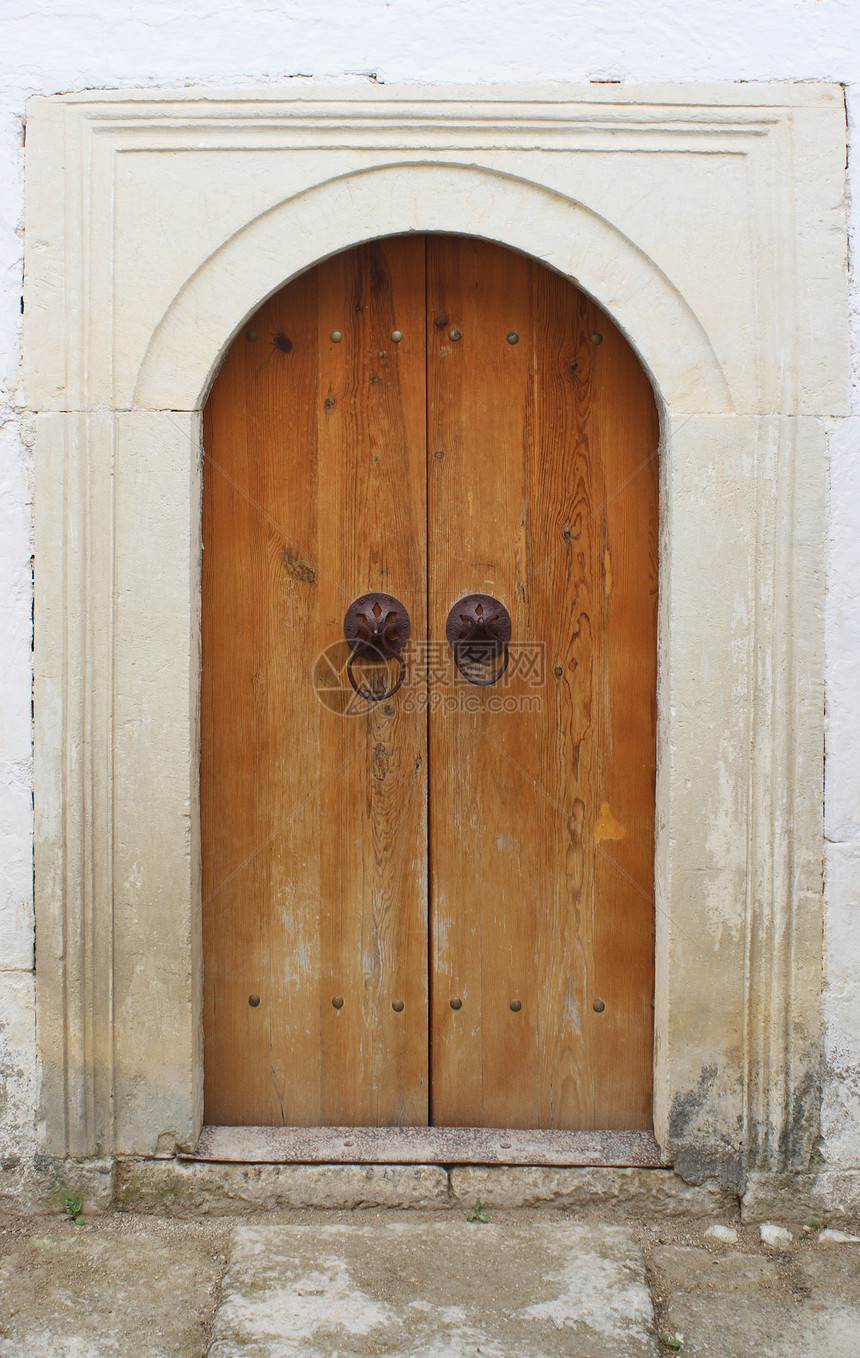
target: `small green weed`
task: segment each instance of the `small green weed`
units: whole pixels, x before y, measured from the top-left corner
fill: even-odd
[[[481,1221],[485,1224],[488,1220],[486,1212],[483,1207],[480,1199],[477,1199],[474,1207],[469,1210],[466,1217],[467,1222]]]
[[[81,1211],[83,1203],[81,1197],[75,1198],[64,1198],[64,1209],[68,1219],[77,1225],[83,1224],[83,1218]]]
[[[661,1332],[659,1337],[662,1344],[671,1350],[676,1351],[682,1349],[683,1345],[683,1337],[671,1335],[665,1332]]]

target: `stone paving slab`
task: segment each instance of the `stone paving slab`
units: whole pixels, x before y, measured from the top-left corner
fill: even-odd
[[[804,1250],[767,1254],[728,1251],[715,1257],[704,1249],[674,1245],[654,1249],[651,1260],[658,1298],[664,1293],[668,1299],[660,1329],[690,1358],[800,1358],[820,1354],[830,1358],[859,1358],[860,1337],[860,1246],[813,1246],[811,1242]]]
[[[202,1228],[186,1223],[101,1217],[77,1226],[65,1219],[5,1220],[0,1216],[0,1358],[204,1358],[208,1348],[208,1335],[227,1246],[227,1230],[207,1224]]]
[[[735,1212],[716,1229],[706,1219],[660,1215],[635,1221],[620,1212],[572,1216],[557,1207],[488,1210],[489,1223],[467,1224],[465,1204],[437,1210],[376,1208],[348,1211],[303,1210],[228,1218],[204,1214],[197,1219],[106,1212],[74,1226],[63,1214],[12,1217],[0,1207],[0,1358],[366,1358],[373,1353],[423,1358],[537,1358],[655,1358],[655,1350],[695,1358],[860,1358],[860,1245],[808,1223],[762,1244],[758,1225],[745,1227]]]
[[[406,1358],[562,1358],[656,1358],[652,1311],[642,1258],[634,1235],[627,1227],[569,1222],[492,1224],[417,1220],[413,1223],[240,1226],[234,1233],[229,1267],[214,1325],[210,1358],[361,1358],[383,1354]]]

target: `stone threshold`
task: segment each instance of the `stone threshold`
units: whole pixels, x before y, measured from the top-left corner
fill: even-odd
[[[490,1165],[509,1166],[654,1168],[665,1169],[670,1167],[651,1131],[570,1131],[443,1127],[269,1127],[205,1126],[193,1152],[178,1153],[178,1158],[189,1161],[251,1164]]]

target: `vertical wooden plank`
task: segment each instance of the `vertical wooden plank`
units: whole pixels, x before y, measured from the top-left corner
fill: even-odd
[[[529,737],[529,726],[494,711],[502,689],[475,689],[459,681],[447,655],[432,697],[430,740],[431,798],[432,1120],[440,1124],[537,1126],[539,1113],[534,1073],[538,1057],[534,901],[542,846],[538,823],[517,824],[516,804],[532,794],[516,766],[503,758],[496,742],[513,737],[512,754],[518,757],[520,736]],[[518,597],[518,572],[522,574],[524,454],[530,399],[528,261],[473,239],[428,238],[428,444],[431,450],[428,495],[431,634],[444,639],[448,609],[463,595],[482,591],[500,599],[512,613],[515,640],[525,637]],[[521,334],[521,344],[511,346],[505,338],[513,330]],[[510,1000],[519,1000],[523,1009],[512,1013]],[[451,1009],[450,998],[462,1000],[462,1009]]]
[[[328,737],[340,761],[351,760],[323,791],[319,808],[331,848],[323,858],[321,1009],[323,1098],[327,1122],[374,1125],[427,1124],[426,716],[415,704],[407,712],[407,687],[360,718],[328,720]],[[325,419],[320,428],[320,463],[326,468],[324,494],[331,502],[328,524],[333,566],[350,600],[375,589],[395,595],[407,606],[414,638],[426,635],[424,244],[422,236],[377,241],[322,265],[319,338]],[[337,993],[345,1002],[335,1011],[330,1000]],[[359,670],[364,683],[373,681],[368,667]],[[329,338],[335,330],[344,336],[336,345]],[[351,912],[337,903],[360,902]]]
[[[650,1122],[654,729],[656,666],[656,412],[645,374],[614,325],[569,284],[537,264],[485,243],[447,238],[430,241],[428,257],[428,376],[430,613],[433,636],[443,636],[448,607],[460,596],[479,590],[500,598],[511,611],[516,646],[510,679],[494,689],[458,689],[450,666],[431,706],[432,1116],[439,1123],[582,1128],[647,1126]],[[542,651],[544,683],[531,689],[523,668]],[[463,1000],[461,1010],[451,1010],[449,991]]]
[[[594,1126],[607,1127],[650,1126],[653,1053],[654,923],[653,893],[657,651],[659,424],[652,391],[637,356],[611,320],[585,299],[578,348],[584,367],[590,352],[594,413],[588,429],[603,471],[601,587],[604,599],[606,672],[601,759],[592,803],[595,880],[594,994],[607,1006],[600,1013],[586,1007],[594,1067],[603,1074],[595,1083]],[[603,335],[599,346],[591,342],[594,335]]]
[[[205,411],[202,739],[201,771],[204,925],[205,1059],[205,1117],[214,1123],[266,1123],[319,1121],[319,1036],[306,1017],[316,1006],[314,915],[318,909],[318,825],[298,808],[310,789],[306,773],[320,765],[315,699],[304,670],[321,642],[318,620],[320,584],[315,500],[317,373],[316,336],[317,279],[310,273],[266,303],[237,337],[218,376]],[[305,728],[304,768],[283,770],[285,714]],[[286,1090],[274,1051],[276,1033],[289,1035],[295,1077],[292,1091]],[[283,449],[308,489],[286,503]],[[291,859],[305,863],[296,891],[291,893],[287,865]],[[300,946],[284,955],[280,944],[288,931]]]
[[[396,593],[408,606],[418,635],[424,631],[424,429],[423,240],[384,241],[337,257],[286,287],[261,308],[232,346],[207,405],[204,539],[202,804],[203,808],[206,1117],[210,1122],[294,1125],[426,1121],[426,724],[422,712],[405,713],[398,697],[361,716],[344,716],[342,694],[317,687],[327,668],[318,658],[334,644],[333,665],[343,662],[342,618],[351,599],[374,588]],[[395,327],[405,334],[399,347],[390,338]],[[394,998],[405,1000],[402,1014],[390,1008]]]

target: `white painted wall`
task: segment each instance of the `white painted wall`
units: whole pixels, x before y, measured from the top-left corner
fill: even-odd
[[[363,75],[385,82],[564,80],[835,80],[846,84],[852,143],[853,227],[860,241],[860,2],[854,0],[650,0],[435,0],[281,0],[277,5],[250,0],[90,0],[86,7],[75,0],[4,0],[0,9],[0,1160],[32,1150],[38,1141],[33,1000],[31,717],[31,499],[27,429],[18,384],[23,186],[23,117],[28,95],[113,86],[279,81],[298,74],[324,79]],[[827,937],[828,950],[827,1051],[830,1070],[825,1101],[825,1157],[835,1166],[860,1168],[860,276],[853,286],[854,419],[835,422],[831,434],[832,522],[828,596]]]

